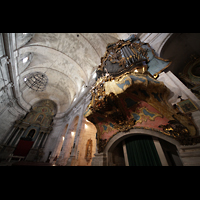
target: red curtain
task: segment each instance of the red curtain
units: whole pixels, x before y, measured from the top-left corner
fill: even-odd
[[[23,157],[27,156],[27,155],[31,148],[34,142],[33,141],[29,141],[20,139],[19,143],[18,143],[16,148],[14,152],[12,153],[16,156],[25,156]]]

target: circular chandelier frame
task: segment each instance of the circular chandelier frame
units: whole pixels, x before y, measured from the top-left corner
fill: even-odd
[[[44,91],[46,88],[48,81],[48,77],[46,76],[47,75],[41,72],[34,72],[29,74],[24,78],[24,82],[25,82],[27,86],[33,90],[38,91]]]

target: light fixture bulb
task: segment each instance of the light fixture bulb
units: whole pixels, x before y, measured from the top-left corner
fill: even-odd
[[[26,63],[28,61],[28,57],[24,57],[26,58],[23,58],[23,63]]]

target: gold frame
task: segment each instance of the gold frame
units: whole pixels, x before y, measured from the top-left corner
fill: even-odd
[[[92,149],[93,143],[92,145],[93,142],[91,138],[87,140],[85,152],[85,158],[88,163],[92,158]],[[89,144],[91,148],[90,151],[91,149],[91,153],[89,157],[87,157],[88,150]]]
[[[189,113],[199,110],[195,104],[194,104],[190,98],[187,99],[179,102],[177,104],[183,113]],[[195,109],[188,111],[185,112],[184,109],[183,109],[181,104],[185,102],[188,101],[193,105]]]

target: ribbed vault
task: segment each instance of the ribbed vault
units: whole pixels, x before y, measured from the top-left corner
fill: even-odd
[[[75,98],[77,99],[81,92],[82,87],[89,84],[93,73],[99,65],[101,57],[104,55],[107,44],[115,42],[120,39],[125,39],[131,34],[125,33],[35,33],[31,40],[22,46],[18,45],[18,53],[21,60],[18,66],[19,80],[19,86],[23,99],[27,104],[31,105],[39,100],[48,98],[52,100],[57,104],[58,110],[57,114],[64,114],[73,102]],[[24,79],[28,74],[34,72],[43,72],[48,78],[48,83],[44,91],[38,92],[32,90],[26,87]],[[24,55],[31,54],[31,59],[29,64],[23,64],[22,60]]]

